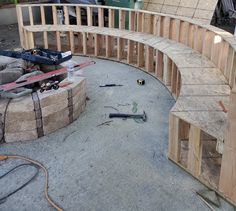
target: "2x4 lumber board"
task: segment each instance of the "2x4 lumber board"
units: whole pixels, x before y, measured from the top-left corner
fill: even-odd
[[[28,46],[29,44],[28,48],[31,49],[35,47],[34,38],[33,32],[27,32],[28,42]]]
[[[81,18],[81,8],[78,6],[76,6],[76,21],[78,26],[81,26],[82,25]]]
[[[218,64],[219,57],[219,53],[220,53],[222,47],[223,41],[222,37],[218,35],[215,35],[214,37],[211,52],[212,50],[211,54],[211,58],[210,58],[212,62],[216,65]]]
[[[133,11],[129,11],[129,30],[131,31],[135,31],[135,12]]]
[[[161,16],[159,16],[155,15],[154,20],[153,30],[153,34],[157,36],[160,36],[161,24]]]
[[[156,60],[155,73],[156,77],[162,81],[163,79],[163,65],[164,67],[163,58],[163,54],[162,52],[157,50],[156,53]]]
[[[232,64],[232,68],[230,72],[229,83],[230,87],[234,87],[236,82],[235,83],[236,71],[236,55],[234,51],[234,54]]]
[[[113,37],[107,35],[106,37],[105,35],[106,45],[106,56],[105,54],[106,58],[108,58],[112,57],[113,45]]]
[[[201,174],[201,170],[202,154],[202,149],[201,134],[201,130],[193,125],[190,125],[189,136],[188,156],[187,167],[192,174],[197,177]]]
[[[137,31],[139,32],[143,32],[144,28],[144,13],[142,12],[137,12]]]
[[[166,86],[170,86],[171,84],[171,76],[172,66],[172,62],[170,58],[165,54],[163,59],[164,63],[163,76],[163,81]]]
[[[149,19],[147,19],[148,23],[147,21],[148,27],[148,32],[149,34],[153,34],[154,30],[154,16],[155,15],[151,14]]]
[[[134,50],[135,42],[131,40],[128,40],[128,47],[127,58],[127,62],[128,64],[132,64],[134,60]]]
[[[181,20],[177,19],[172,18],[171,20],[170,27],[170,38],[175,41],[177,42],[179,41],[180,29],[180,21]]]
[[[123,30],[124,28],[125,30],[125,21],[126,11],[122,10],[119,10],[119,29]]]
[[[56,33],[56,42],[57,50],[60,51],[61,51],[61,43],[60,32],[58,31],[56,31],[55,35]],[[52,7],[53,21],[53,25],[56,25],[60,23],[57,23],[57,10],[56,6],[53,5]]]
[[[172,72],[171,77],[171,91],[173,95],[176,95],[176,91],[177,81],[177,67],[173,61],[172,63],[172,69],[171,74]]]
[[[188,36],[188,40],[186,44],[187,45],[191,48],[193,49],[194,47],[195,35],[197,30],[197,26],[193,24],[189,24]]]
[[[34,25],[34,21],[33,16],[32,8],[30,5],[28,8],[29,18],[31,27],[32,26]]]
[[[98,8],[98,26],[100,27],[104,27],[104,9],[102,8]]]
[[[122,60],[124,57],[124,44],[125,46],[124,39],[122,38],[117,38],[117,58],[118,60]]]
[[[224,75],[227,79],[227,80],[229,79],[229,75],[228,71],[224,71],[226,70],[227,62],[228,55],[229,51],[229,43],[228,43],[224,41],[223,44],[222,49],[221,49],[218,63],[218,67],[221,69],[224,74]]]
[[[87,25],[89,26],[93,26],[93,17],[92,8],[91,7],[87,7]]]
[[[75,45],[74,36],[74,32],[70,31],[69,34],[70,48],[72,53],[76,52],[75,51]]]
[[[63,8],[64,12],[64,19],[65,25],[69,25],[70,24],[69,21],[69,15],[68,6],[64,6]]]
[[[144,44],[140,43],[138,43],[138,54],[137,63],[138,67],[144,67],[145,62],[144,59],[145,58],[144,53]]]
[[[201,27],[196,27],[195,33],[194,36],[194,40],[193,49],[194,49],[199,52],[202,53],[203,45],[204,36],[206,29]]]
[[[23,21],[22,8],[20,6],[16,6],[16,11],[18,23],[18,27],[20,39],[21,45],[24,49],[26,47],[25,42],[23,28],[23,24],[24,26]]]
[[[234,49],[230,46],[229,47],[227,55],[227,59],[225,68],[224,73],[224,74],[229,81],[230,86],[231,84],[230,79],[230,75],[231,75],[233,70],[232,67],[233,69],[233,64],[235,53]]]
[[[146,70],[151,73],[154,72],[154,51],[153,47],[146,45],[146,64],[145,62],[146,66]]]
[[[176,82],[177,80],[176,93],[175,91],[177,98],[179,96],[181,87],[181,75],[179,69],[177,72],[177,78]]]
[[[189,134],[190,124],[186,122],[181,119],[179,119],[179,139],[182,140],[189,140]]]
[[[206,30],[204,37],[203,45],[202,54],[208,58],[209,59],[211,58],[212,48],[214,37],[214,33],[210,31]]]
[[[165,38],[169,38],[170,36],[170,17],[166,16],[165,18],[164,16],[161,23],[162,25],[161,24],[162,32],[161,36]]]
[[[24,38],[23,37],[24,41],[24,49],[29,49],[29,45],[28,34],[26,30],[23,30],[23,34]]]
[[[82,34],[83,38],[83,54],[86,55],[87,53],[87,33],[83,32]]]
[[[174,115],[170,113],[169,118],[169,134],[168,151],[168,157],[172,160],[178,163],[179,163],[180,159],[180,151],[181,145],[179,139],[179,118],[178,118]]]
[[[101,51],[102,43],[102,39],[101,35],[97,34],[93,35],[95,36],[95,45],[94,52],[95,56],[99,56]]]
[[[114,28],[114,24],[115,10],[113,9],[109,9],[109,28]]]
[[[189,30],[189,23],[184,21],[181,21],[180,24],[180,33],[179,42],[186,45],[188,44]]]
[[[40,5],[41,22],[43,26],[44,25],[46,24],[45,16],[45,13],[44,6]],[[48,49],[48,38],[47,33],[45,30],[43,33],[43,38],[44,48]]]

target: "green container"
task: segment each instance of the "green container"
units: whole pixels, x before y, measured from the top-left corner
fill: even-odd
[[[106,0],[105,3],[105,5],[110,6],[119,7],[130,8],[134,8],[134,0]],[[119,28],[119,12],[117,11],[115,11],[115,28]],[[125,21],[125,28],[128,29],[129,25],[129,16],[127,11]]]

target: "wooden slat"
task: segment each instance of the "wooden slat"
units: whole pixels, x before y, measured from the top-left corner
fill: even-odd
[[[171,39],[177,42],[179,41],[180,29],[180,20],[172,18],[171,20],[170,27],[170,39]]]
[[[167,38],[171,37],[170,36],[170,17],[166,16],[167,17],[163,17],[163,21],[161,23],[163,24],[161,25],[162,31],[161,29],[162,33],[162,37]]]
[[[214,33],[210,31],[207,30],[204,34],[203,46],[202,53],[202,54],[208,58],[211,58],[212,46],[213,45]]]
[[[144,59],[145,58],[144,53],[144,45],[142,43],[138,43],[138,54],[137,63],[138,67],[144,67],[145,62]]]
[[[34,24],[34,20],[32,11],[32,7],[30,5],[28,8],[29,15],[30,25],[33,26]]]
[[[111,36],[107,36],[105,37],[106,41],[106,58],[108,58],[112,57],[113,42],[113,38]]]
[[[69,15],[68,6],[63,5],[65,6],[63,7],[64,11],[64,19],[65,25],[69,25],[70,24],[69,21]]]
[[[71,30],[69,33],[70,45],[70,49],[73,54],[75,51],[75,47],[74,38],[74,34]]]
[[[58,23],[57,22],[57,10],[55,5],[52,5],[52,9],[53,21],[54,26],[55,25],[60,24]]]
[[[120,38],[117,38],[117,58],[118,60],[122,60],[124,56],[124,39]]]
[[[78,26],[82,25],[81,18],[81,8],[78,6],[76,6],[76,21]]]
[[[160,30],[159,32],[160,28],[160,16],[155,15],[154,18],[153,30],[153,34],[159,36],[160,34]]]
[[[194,40],[193,49],[194,49],[199,52],[202,53],[203,45],[204,37],[206,29],[201,27],[197,27],[194,35]]]
[[[93,17],[92,8],[91,7],[87,7],[87,25],[89,26],[93,26]]]
[[[150,18],[148,24],[148,26],[149,30],[148,28],[148,33],[153,34],[154,30],[153,32],[154,28],[154,15],[150,15]]]
[[[122,29],[120,30],[125,29],[125,21],[126,11],[122,10],[119,10],[119,29]]]
[[[169,135],[168,152],[168,157],[172,160],[178,163],[180,159],[180,149],[179,132],[179,119],[175,116],[171,114],[169,116]]]
[[[188,40],[189,36],[188,37],[189,27],[189,23],[184,21],[181,21],[180,24],[180,31],[179,42],[180,42],[186,45],[188,44]]]
[[[95,41],[94,39],[95,43],[94,52],[95,56],[99,56],[100,54],[102,43],[101,35],[97,34],[94,35]]]
[[[127,62],[128,64],[132,64],[134,60],[134,43],[135,45],[134,41],[128,40],[128,47],[127,58]]]
[[[44,6],[40,5],[41,22],[43,26],[44,25],[46,24],[45,16],[45,13]],[[43,38],[44,48],[46,48],[47,50],[48,46],[48,39],[47,32],[43,32]]]
[[[163,80],[163,65],[164,67],[163,58],[163,53],[159,51],[157,51],[156,61],[155,74],[158,79]]]
[[[83,32],[82,34],[83,38],[83,54],[86,55],[87,53],[87,33]]]
[[[109,9],[109,28],[114,28],[114,24],[115,10],[113,9]]]
[[[146,46],[146,70],[151,73],[154,72],[154,54],[153,47],[149,46]]]
[[[178,69],[177,74],[177,78],[176,82],[177,80],[176,90],[175,94],[176,92],[176,97],[178,97],[180,92],[181,84],[181,75]]]
[[[98,26],[100,27],[104,27],[104,9],[102,8],[98,8]]]
[[[164,60],[163,58],[164,63],[163,74],[163,81],[166,86],[169,86],[171,83],[171,75],[172,67],[172,63],[170,59],[167,55],[164,55]]]
[[[190,172],[195,176],[198,177],[201,173],[201,169],[202,153],[202,149],[201,134],[201,130],[198,128],[192,125],[190,125],[189,138],[189,143],[188,160],[187,167]]]
[[[129,30],[131,31],[135,31],[135,12],[133,11],[129,11]]]
[[[137,31],[139,32],[143,32],[144,30],[144,13],[142,12],[138,12],[137,15]]]
[[[26,47],[24,36],[23,25],[24,27],[22,12],[22,8],[20,6],[16,6],[16,10],[18,25],[20,40],[21,45],[23,48],[27,48]]]
[[[34,38],[33,32],[27,32],[28,42],[28,48],[31,49],[35,47]]]
[[[171,91],[173,95],[176,95],[177,79],[177,67],[173,61],[172,64],[172,69],[171,74],[172,72],[171,77]]]

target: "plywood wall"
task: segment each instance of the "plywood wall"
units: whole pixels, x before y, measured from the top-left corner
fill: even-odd
[[[152,11],[170,14],[188,17],[201,20],[209,24],[211,20],[218,0],[144,0],[144,9]]]

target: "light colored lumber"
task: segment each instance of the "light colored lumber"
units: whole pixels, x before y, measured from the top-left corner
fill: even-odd
[[[100,27],[104,27],[104,9],[102,8],[98,8],[98,26]]]
[[[28,9],[30,24],[31,26],[34,25],[34,21],[33,16],[32,7],[30,7],[32,6],[28,7]]]
[[[115,10],[113,9],[109,9],[109,21],[108,25],[109,23],[109,28],[114,28],[114,24]]]
[[[76,6],[76,21],[78,26],[80,26],[82,24],[81,19],[81,8],[78,6]]]
[[[93,26],[93,17],[92,8],[88,6],[87,9],[87,25],[89,26]]]
[[[144,55],[144,45],[142,43],[138,43],[138,54],[137,63],[138,67],[144,67],[145,62],[144,59],[145,58]]]
[[[145,62],[146,66],[146,70],[151,73],[154,72],[154,52],[153,47],[146,45],[146,64]]]
[[[120,30],[125,29],[125,21],[126,11],[122,10],[119,10],[119,29],[122,29]]]

